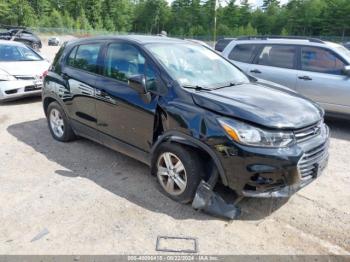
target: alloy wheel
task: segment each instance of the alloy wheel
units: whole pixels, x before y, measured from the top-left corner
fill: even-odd
[[[164,190],[171,195],[175,196],[179,195],[185,191],[187,184],[187,176],[185,168],[182,162],[175,154],[169,152],[165,152],[158,157],[157,166],[157,176],[160,183]]]
[[[53,132],[56,137],[61,138],[64,134],[64,130],[65,130],[64,126],[64,122],[61,114],[60,111],[54,108],[50,111],[50,115],[49,117],[50,121],[50,125]]]

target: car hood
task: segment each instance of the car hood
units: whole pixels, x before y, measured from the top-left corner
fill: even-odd
[[[315,123],[321,120],[323,116],[323,111],[313,102],[291,91],[271,84],[255,82],[209,91],[197,91],[192,94],[194,102],[199,106],[226,116],[237,118],[270,128],[298,129]]]
[[[50,65],[46,60],[41,60],[43,61],[28,61],[8,62],[0,62],[0,69],[4,70],[5,71],[9,74],[15,76],[19,75],[24,76],[31,76],[42,75],[44,71],[48,70],[48,69]]]

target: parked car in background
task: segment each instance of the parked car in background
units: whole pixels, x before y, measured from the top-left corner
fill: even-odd
[[[48,45],[51,46],[56,46],[60,45],[60,39],[57,37],[50,37],[48,40]]]
[[[247,74],[283,85],[317,102],[326,110],[329,115],[334,115],[340,117],[350,117],[350,51],[343,46],[335,43],[309,38],[285,37],[243,37],[233,41],[223,50],[223,55],[232,61]]]
[[[348,49],[350,50],[350,42],[346,43],[343,45]]]
[[[235,39],[236,38],[222,38],[224,39],[219,39],[216,43],[214,48],[215,48],[216,51],[221,52],[225,49],[225,48],[231,41]]]
[[[11,41],[0,40],[0,101],[17,99],[26,96],[40,95],[43,82],[43,77],[46,73],[49,67],[49,63],[36,52],[22,43]]]
[[[0,27],[0,28],[5,29],[4,31],[0,32],[0,39],[5,40],[10,40],[20,42],[36,50],[39,50],[42,46],[42,44],[40,38],[32,32],[24,27],[4,26]]]
[[[151,166],[151,172],[156,175],[164,193],[173,199],[185,203],[191,201],[201,180],[206,180],[214,173],[219,174],[223,184],[234,190],[240,195],[258,197],[287,197],[316,179],[327,164],[329,135],[328,128],[323,121],[324,111],[317,104],[279,86],[247,76],[215,51],[197,44],[184,40],[160,37],[130,35],[126,36],[87,38],[65,43],[58,53],[44,81],[43,96],[43,107],[53,139],[64,142],[74,140],[77,135],[88,138],[139,160]]]

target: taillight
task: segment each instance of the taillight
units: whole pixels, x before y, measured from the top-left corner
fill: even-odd
[[[44,71],[42,75],[41,74],[40,79],[44,79],[48,73],[48,70]]]

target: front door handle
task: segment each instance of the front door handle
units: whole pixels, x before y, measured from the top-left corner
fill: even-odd
[[[250,72],[252,73],[261,74],[261,71],[257,69],[252,70]]]
[[[298,78],[302,80],[308,81],[312,80],[312,78],[308,76],[299,76]]]

